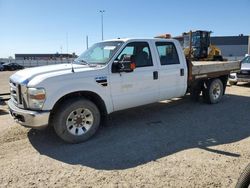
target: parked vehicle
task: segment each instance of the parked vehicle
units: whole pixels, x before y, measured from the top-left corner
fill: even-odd
[[[61,138],[67,142],[74,143],[85,141],[95,134],[104,117],[113,112],[176,97],[184,96],[188,92],[196,98],[202,93],[204,98],[207,103],[214,104],[219,102],[225,92],[227,82],[230,71],[240,70],[240,62],[187,62],[181,47],[178,41],[173,39],[116,39],[102,42],[95,44],[80,56],[71,64],[52,65],[36,68],[31,68],[19,71],[10,77],[11,98],[8,102],[10,113],[17,122],[24,126],[38,129],[46,127],[50,125],[54,127],[55,131]]]
[[[3,64],[4,70],[12,71],[21,69],[25,68],[23,66],[16,63],[5,63]]]
[[[236,73],[231,73],[229,77],[229,82],[231,85],[235,85],[239,82],[250,82],[250,55],[248,55],[240,62],[242,63],[240,72]]]
[[[0,71],[3,71],[4,69],[4,67],[1,63],[0,65]]]

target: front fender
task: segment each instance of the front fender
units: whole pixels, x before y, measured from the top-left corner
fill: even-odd
[[[100,96],[100,97],[104,102],[107,109],[107,113],[109,113],[113,111],[113,107],[112,104],[111,99],[109,96],[108,87],[104,87],[97,84],[96,85],[92,84],[85,83],[81,83],[82,86],[85,86],[83,87],[79,87],[79,83],[71,84],[73,83],[67,85],[63,85],[62,87],[56,87],[56,90],[52,89],[46,94],[46,99],[43,108],[43,110],[52,110],[57,101],[59,100],[66,95],[72,93],[80,91],[89,91],[95,93]]]

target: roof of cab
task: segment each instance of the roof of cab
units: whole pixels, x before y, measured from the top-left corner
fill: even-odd
[[[142,40],[147,41],[178,41],[175,39],[170,38],[172,39],[155,38],[116,38],[118,39],[114,39],[104,40],[104,42],[113,41],[120,41],[124,42],[133,41],[144,41]]]

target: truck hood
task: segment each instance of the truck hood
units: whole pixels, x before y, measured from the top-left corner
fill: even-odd
[[[26,84],[35,77],[47,74],[67,74],[71,72],[72,71],[72,67],[71,64],[59,64],[57,65],[51,65],[24,69],[17,72],[10,77],[11,80],[16,83]],[[76,72],[83,71],[92,70],[96,68],[96,66],[82,65],[73,64],[74,70]]]

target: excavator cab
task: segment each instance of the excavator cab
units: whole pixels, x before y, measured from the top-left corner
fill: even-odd
[[[192,58],[197,60],[200,59],[207,58],[208,56],[208,49],[210,45],[210,31],[206,31],[196,30],[198,31],[193,31],[188,33],[184,33],[183,35],[184,43],[184,49],[190,48],[190,36],[191,38],[191,48]]]
[[[216,47],[212,45],[211,46],[210,37],[211,31],[206,31],[198,30],[196,31],[191,31],[187,33],[183,33],[183,46],[185,55],[190,59],[195,60],[218,60],[222,61],[223,59],[221,55],[221,50]]]
[[[221,50],[217,47],[215,45],[211,45],[210,37],[211,31],[195,30],[197,31],[192,31],[185,33],[182,34],[182,36],[178,36],[173,38],[179,40],[180,42],[183,46],[183,50],[185,55],[187,59],[197,61],[222,61],[224,60],[221,54]],[[164,34],[154,37],[157,38],[166,38],[164,39],[172,38],[170,34]]]

